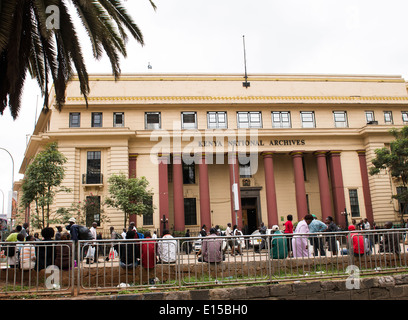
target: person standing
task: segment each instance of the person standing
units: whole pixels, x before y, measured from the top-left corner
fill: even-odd
[[[364,230],[369,230],[371,229],[370,224],[367,218],[365,218],[363,223],[364,225]]]
[[[62,231],[62,227],[60,226],[56,226],[57,232],[55,234],[55,240],[61,240]]]
[[[309,214],[307,214],[302,221],[299,222],[296,227],[292,241],[293,255],[293,257],[309,257],[309,253],[308,242],[307,236],[305,234],[309,233],[309,225],[313,220],[313,216]]]
[[[93,239],[96,240],[97,238],[97,224],[98,223],[94,222],[93,221],[92,226],[90,229]]]
[[[262,235],[266,235],[267,229],[263,222],[261,222],[261,224],[259,228],[259,233],[260,231],[261,237],[261,243],[258,250],[260,251],[258,251],[260,254],[261,250],[265,247],[266,239],[265,241],[265,236],[262,236]]]
[[[317,219],[316,215],[312,215],[314,219],[312,221],[309,225],[309,233],[312,234],[310,238],[312,242],[314,251],[314,256],[318,257],[318,251],[320,251],[320,256],[325,256],[326,254],[324,248],[323,238],[321,234],[319,234],[323,232],[327,229],[327,225],[321,221]]]
[[[228,238],[227,242],[229,247],[230,247],[231,251],[231,255],[234,255],[235,251],[234,243],[234,239],[230,238]],[[231,227],[231,223],[227,223],[226,234],[227,237],[231,237],[233,236],[233,229]]]
[[[292,220],[293,222],[293,216],[289,214],[288,216],[287,214],[287,220],[284,224],[285,230],[284,228],[284,233],[286,236],[287,241],[288,245],[288,256],[291,255],[292,255],[292,239],[293,229],[293,225]]]
[[[127,233],[126,228],[121,229],[123,230],[122,234],[121,235],[123,239],[127,239],[126,238]]]
[[[26,221],[25,224],[24,222],[22,228],[20,232],[23,234],[24,238],[28,238],[27,237],[29,234],[29,225]]]
[[[333,255],[337,255],[337,242],[335,234],[332,234],[328,236],[328,243],[329,247],[328,250],[332,252]],[[329,216],[328,215],[325,222],[328,227],[327,226],[326,232],[331,232],[329,233],[336,232],[339,230],[337,226],[334,222],[333,217]]]
[[[186,254],[189,254],[192,250],[192,242],[190,240],[186,240],[188,241],[185,241],[185,250]],[[190,229],[187,229],[186,234],[185,232],[185,237],[188,238],[190,237]]]
[[[203,225],[200,232],[200,236],[205,237],[207,236],[206,227],[207,229],[206,225]]]
[[[243,235],[241,231],[238,229],[237,225],[234,225],[233,228],[233,236],[235,237],[234,242],[235,245],[238,250],[238,254],[241,255],[242,255],[242,246],[241,239],[238,237]]]

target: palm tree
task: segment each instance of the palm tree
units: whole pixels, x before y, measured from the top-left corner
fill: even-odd
[[[8,107],[14,120],[18,117],[23,87],[27,72],[36,80],[44,97],[44,111],[48,111],[48,84],[52,81],[54,85],[56,98],[56,107],[61,110],[65,102],[65,92],[68,81],[72,78],[75,70],[79,79],[81,93],[86,99],[89,93],[88,76],[79,40],[73,22],[71,11],[75,10],[83,26],[92,45],[94,59],[100,59],[104,53],[109,57],[114,77],[118,79],[120,72],[119,57],[127,55],[125,45],[128,39],[127,32],[142,45],[144,44],[142,33],[129,15],[121,0],[0,0],[0,114]],[[148,0],[155,10],[156,8],[152,0]]]

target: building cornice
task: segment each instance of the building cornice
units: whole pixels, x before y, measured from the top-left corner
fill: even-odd
[[[113,103],[134,104],[174,104],[175,102],[182,103],[232,103],[305,103],[335,103],[368,104],[372,103],[401,104],[408,104],[408,96],[122,96],[92,97],[88,97],[88,104],[109,104]],[[85,101],[84,97],[67,97],[66,102],[67,105],[84,105]]]
[[[260,81],[275,81],[328,82],[378,82],[401,83],[405,83],[405,80],[399,75],[371,75],[337,74],[258,74],[248,74],[248,80],[253,82]],[[203,73],[181,74],[170,74],[150,73],[148,74],[123,74],[116,80],[111,74],[95,74],[89,75],[89,81],[242,81],[245,77],[241,74],[207,74]],[[73,77],[72,81],[78,81],[78,77]]]

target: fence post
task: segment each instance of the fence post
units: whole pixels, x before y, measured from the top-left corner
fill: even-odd
[[[81,255],[80,244],[80,240],[79,240],[77,241],[76,242],[76,255],[75,255],[77,258],[77,295],[81,294],[80,293],[80,289],[81,275],[80,277],[81,271]]]
[[[75,296],[75,250],[75,243],[76,242],[72,241],[71,248],[72,248],[71,257],[71,264],[70,262],[71,268],[70,272],[71,280],[71,295],[74,296]]]

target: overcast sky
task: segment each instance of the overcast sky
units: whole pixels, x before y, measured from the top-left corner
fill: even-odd
[[[125,5],[144,35],[145,43],[143,47],[131,40],[128,44],[128,57],[121,62],[122,73],[243,73],[243,34],[245,37],[248,74],[255,73],[288,74],[337,74],[400,75],[408,80],[408,47],[407,26],[408,0],[381,1],[377,0],[210,0],[154,0],[158,8],[155,12],[147,0],[127,0]],[[39,116],[42,99],[34,81],[28,80],[26,84],[21,111],[18,119],[13,121],[8,110],[0,118],[0,148],[8,149],[14,160],[14,179],[19,181],[23,177],[18,173],[24,156],[27,138],[34,130],[37,100]],[[4,208],[8,210],[8,193],[11,189],[12,177],[11,173],[12,163],[10,156],[0,149],[0,213],[4,212],[2,190],[5,195]],[[111,73],[110,65],[106,58],[94,62],[87,43],[82,41],[89,73]],[[79,34],[85,35],[78,24]],[[146,68],[150,62],[152,69]]]

